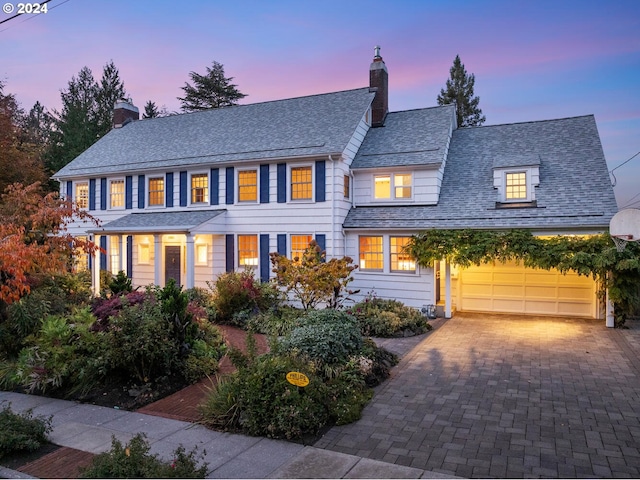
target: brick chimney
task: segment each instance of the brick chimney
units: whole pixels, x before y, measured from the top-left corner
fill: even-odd
[[[388,74],[386,66],[380,54],[380,47],[376,45],[373,62],[370,67],[370,91],[376,92],[372,105],[372,127],[378,127],[383,126],[386,115],[388,112]]]
[[[113,117],[113,128],[120,128],[131,122],[135,120],[139,120],[139,109],[132,104],[131,99],[121,99],[116,102],[114,106]]]

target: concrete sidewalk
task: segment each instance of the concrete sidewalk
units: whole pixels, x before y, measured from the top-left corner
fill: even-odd
[[[55,444],[97,454],[110,450],[113,435],[124,444],[137,433],[145,433],[150,444],[152,454],[158,454],[162,459],[170,461],[174,450],[183,444],[187,452],[197,446],[198,452],[207,451],[204,460],[209,466],[208,478],[453,478],[443,474],[433,473],[420,469],[403,466],[288,442],[212,431],[200,425],[132,412],[50,398],[0,391],[0,404],[10,403],[13,411],[17,413],[32,409],[34,416],[53,417],[50,441]],[[26,475],[0,467],[0,477],[11,478],[30,478]]]

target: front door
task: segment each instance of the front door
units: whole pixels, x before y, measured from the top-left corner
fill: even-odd
[[[165,246],[165,285],[171,277],[175,280],[177,285],[181,285],[181,261],[180,254],[181,246]]]

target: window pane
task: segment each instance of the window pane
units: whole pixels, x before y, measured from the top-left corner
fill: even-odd
[[[150,246],[147,242],[146,244],[139,244],[138,247],[138,263],[141,264],[149,264],[150,262]]]
[[[251,201],[257,201],[257,170],[250,170],[246,171],[238,171],[238,198],[240,202]]]
[[[359,236],[359,265],[361,270],[383,270],[383,236]]]
[[[208,251],[207,244],[197,244],[195,247],[196,252],[195,253],[195,258],[196,256],[195,263],[198,265],[207,265],[208,261],[208,254],[207,256]]]
[[[87,271],[89,263],[88,262],[88,254],[83,250],[79,248],[76,248],[74,254],[74,272],[80,272]],[[82,236],[78,236],[77,239],[82,241],[86,241],[88,237]]]
[[[75,201],[79,208],[88,208],[88,201],[89,191],[87,183],[81,183],[76,185],[76,194]]]
[[[254,267],[258,265],[258,243],[256,235],[238,235],[238,250],[239,266],[245,266]]]
[[[160,177],[161,178],[151,178],[149,181],[149,205],[164,205],[164,178]]]
[[[191,176],[191,203],[203,203],[207,202],[208,198],[208,174],[197,174]]]
[[[506,173],[506,183],[505,198],[510,200],[511,199],[527,199],[526,172],[520,172],[518,173]]]
[[[348,199],[349,197],[350,199],[350,178],[348,175],[344,175],[344,198]]]
[[[411,198],[411,194],[412,174],[394,174],[394,192],[395,198]]]
[[[386,199],[390,198],[391,191],[391,187],[390,176],[376,176],[374,180],[374,199]]]
[[[124,207],[124,180],[115,180],[110,182],[110,202],[111,208],[119,208]]]
[[[415,261],[410,254],[404,252],[404,248],[408,245],[411,237],[390,237],[391,271],[415,272],[416,268]]]
[[[291,169],[291,197],[293,200],[306,199],[312,199],[312,172],[311,167],[298,167]]]
[[[110,269],[111,273],[116,274],[120,271],[120,241],[119,237],[115,236],[110,236],[110,258],[111,262]]]
[[[291,235],[291,259],[297,262],[302,260],[303,254],[309,245],[312,239],[312,235]]]

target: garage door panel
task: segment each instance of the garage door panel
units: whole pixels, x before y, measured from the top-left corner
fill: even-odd
[[[563,274],[556,270],[531,269],[513,262],[506,264],[486,264],[461,270],[458,279],[458,306],[460,310],[532,314],[564,315],[594,317],[596,312],[595,283],[591,278],[571,273]]]

